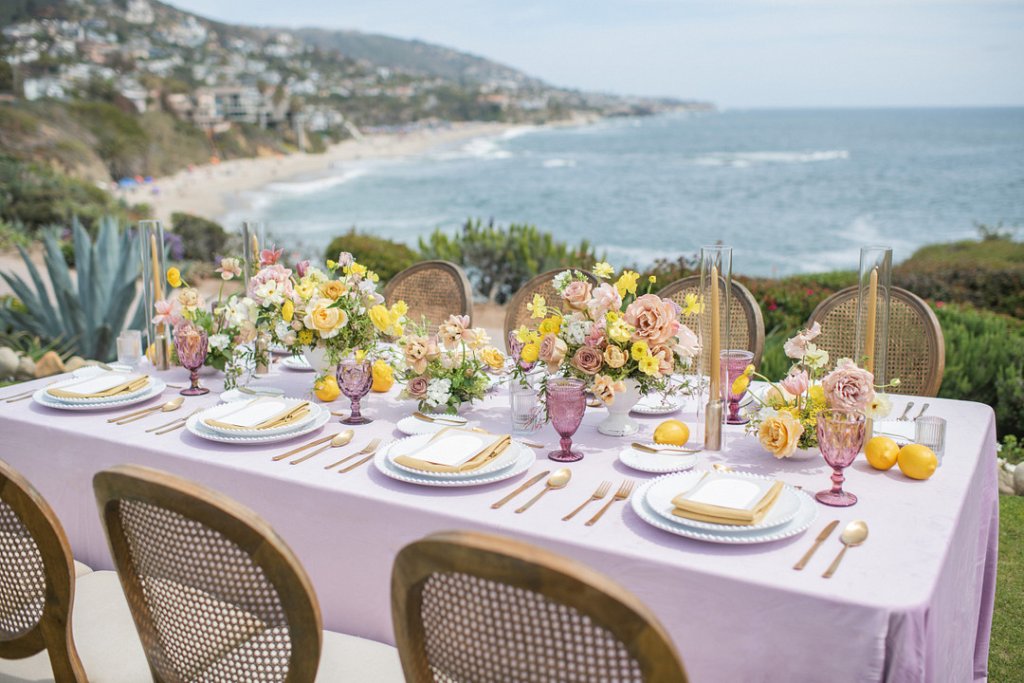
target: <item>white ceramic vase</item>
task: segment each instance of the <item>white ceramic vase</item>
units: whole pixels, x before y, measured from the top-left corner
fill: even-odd
[[[630,411],[638,402],[642,396],[640,392],[638,383],[632,379],[625,380],[626,390],[615,395],[613,403],[607,407],[608,416],[601,422],[597,426],[598,431],[605,435],[619,437],[635,434],[639,428],[638,423],[630,417]]]
[[[317,375],[323,375],[327,373],[330,368],[327,359],[327,352],[325,348],[319,346],[313,349],[305,349],[303,353],[306,360],[315,371]]]

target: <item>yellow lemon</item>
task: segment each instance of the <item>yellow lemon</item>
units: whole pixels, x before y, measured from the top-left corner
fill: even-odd
[[[322,379],[317,381],[314,386],[316,398],[325,403],[332,402],[340,396],[340,390],[336,378],[332,375],[327,375]]]
[[[659,424],[654,433],[654,442],[658,444],[664,444],[682,446],[686,444],[690,435],[690,430],[686,424],[678,420],[670,419]]]
[[[381,393],[386,392],[394,385],[394,380],[392,367],[382,360],[378,360],[373,363],[372,370],[372,375],[373,379],[372,386],[372,391]]]
[[[875,436],[865,445],[864,452],[866,457],[870,465],[876,469],[881,470],[889,470],[896,464],[900,450],[898,446],[894,440],[888,437],[882,436]]]
[[[903,474],[913,479],[925,480],[932,476],[938,465],[938,460],[934,452],[926,446],[918,444],[908,444],[899,451],[898,458],[898,465]]]

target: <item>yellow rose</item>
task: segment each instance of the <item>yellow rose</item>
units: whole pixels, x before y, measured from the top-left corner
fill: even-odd
[[[497,349],[493,347],[487,347],[481,351],[481,360],[493,370],[497,371],[503,369],[505,361],[504,355]]]
[[[376,328],[382,333],[386,332],[392,325],[392,321],[391,316],[387,308],[383,304],[378,304],[369,309],[369,317]]]
[[[631,356],[634,360],[638,361],[650,355],[650,351],[647,343],[643,341],[638,341],[632,345],[631,352]]]
[[[539,325],[538,330],[541,335],[550,334],[557,334],[560,332],[561,320],[558,316],[552,316],[547,318]]]
[[[176,288],[182,286],[182,281],[180,271],[178,268],[172,267],[167,269],[166,275],[167,281],[172,287]]]
[[[282,317],[285,322],[291,322],[293,318],[294,314],[294,303],[290,300],[286,300],[282,306],[281,313],[282,313]]]
[[[304,321],[307,327],[316,330],[324,340],[335,336],[341,328],[347,324],[347,313],[342,309],[325,305],[321,303],[308,312]]]
[[[324,297],[332,300],[336,300],[344,294],[346,290],[345,285],[339,281],[333,280],[323,283],[320,287],[320,292]]]
[[[758,428],[758,438],[762,447],[777,458],[787,457],[793,454],[798,446],[800,438],[804,431],[804,426],[789,413],[780,411],[776,416],[765,419]]]
[[[625,352],[620,347],[613,345],[609,345],[604,351],[603,355],[605,363],[611,368],[616,369],[621,367],[626,363],[627,359]]]
[[[523,362],[532,363],[537,361],[539,356],[539,342],[530,342],[524,346],[520,354]]]
[[[372,366],[372,391],[380,393],[386,392],[393,386],[394,382],[393,370],[391,366],[383,360],[377,359]]]

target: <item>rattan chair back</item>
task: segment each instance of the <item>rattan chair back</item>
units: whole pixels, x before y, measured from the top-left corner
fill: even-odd
[[[508,538],[469,532],[452,532],[433,535],[400,550],[392,572],[392,612],[397,644],[406,678],[409,683],[498,683],[508,681],[601,681],[661,683],[686,683],[686,674],[670,640],[656,619],[634,596],[609,579],[577,563],[544,550]]]
[[[565,268],[559,268],[535,276],[525,283],[515,294],[507,305],[504,326],[504,338],[507,350],[509,333],[524,325],[531,326],[531,313],[526,306],[532,302],[534,294],[539,294],[545,298],[548,306],[564,311],[569,310],[556,290],[553,283],[554,277],[569,269]],[[598,284],[597,278],[590,272],[574,268],[573,271],[581,273],[594,285]]]
[[[277,535],[257,514],[223,495],[167,473],[138,466],[120,466],[96,474],[93,485],[118,573],[155,680],[160,683],[188,683],[194,681],[216,681],[225,683],[276,682],[313,682],[319,662],[321,643],[321,616],[311,583],[295,556]]]
[[[753,353],[753,364],[759,367],[764,349],[765,328],[761,310],[755,298],[745,286],[734,279],[731,284],[729,349],[747,350]],[[668,284],[658,292],[659,296],[673,300],[683,308],[687,294],[700,295],[700,275],[694,275],[680,279]],[[697,334],[699,330],[699,315],[683,316],[683,322]],[[704,368],[705,373],[709,368]]]
[[[928,304],[911,292],[898,287],[891,287],[885,381],[899,378],[899,384],[887,391],[891,393],[925,396],[936,396],[941,385],[945,363],[944,337],[939,322]],[[811,314],[808,325],[819,322],[823,331],[815,340],[818,347],[828,351],[832,363],[843,357],[856,359],[856,329],[858,288],[854,286],[839,291],[820,303]]]
[[[20,659],[47,650],[55,680],[86,683],[87,679],[75,647],[71,629],[71,617],[74,594],[75,569],[71,551],[63,529],[52,509],[28,481],[5,462],[0,461],[0,659]]]
[[[409,308],[408,316],[413,323],[419,324],[424,321],[431,332],[436,331],[437,326],[453,314],[468,316],[472,323],[473,311],[473,295],[471,285],[464,271],[456,264],[442,260],[430,260],[418,263],[402,271],[393,277],[385,287],[383,294],[389,306],[400,300],[405,301]]]

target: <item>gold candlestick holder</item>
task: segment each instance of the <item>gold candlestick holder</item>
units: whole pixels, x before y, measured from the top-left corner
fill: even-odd
[[[723,401],[720,399],[710,399],[706,405],[705,412],[705,425],[704,450],[709,451],[720,451],[722,444],[722,427],[724,406]]]

